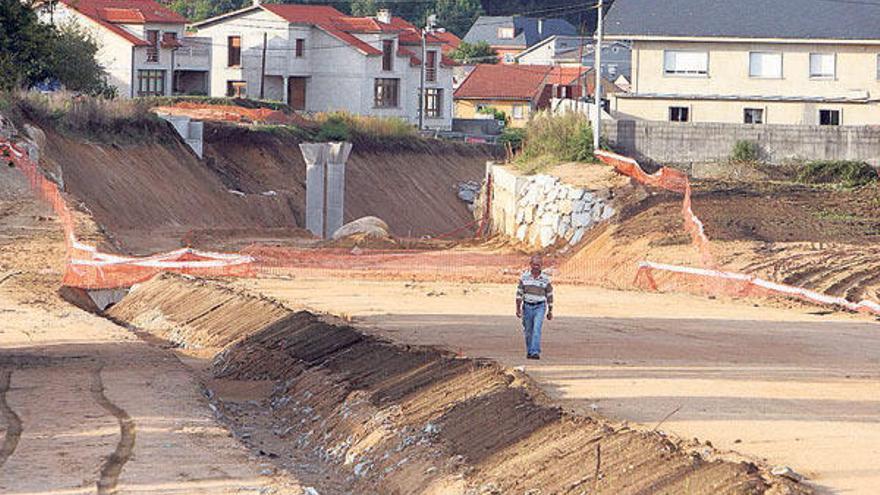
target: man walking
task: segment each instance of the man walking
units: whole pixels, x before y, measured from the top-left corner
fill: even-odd
[[[541,347],[541,334],[543,322],[546,313],[547,320],[553,320],[553,290],[550,278],[542,270],[542,256],[535,255],[530,258],[530,268],[522,274],[518,285],[516,297],[516,316],[522,319],[523,329],[527,351],[527,359],[540,359]]]

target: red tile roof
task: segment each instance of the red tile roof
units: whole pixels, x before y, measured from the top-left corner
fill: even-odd
[[[444,32],[442,33],[436,33],[435,35],[443,44],[442,50],[445,55],[456,49],[460,45],[461,41],[459,37],[452,33],[448,32]]]
[[[64,5],[76,11],[135,45],[145,46],[150,45],[147,41],[136,36],[117,24],[140,24],[151,23],[184,24],[188,21],[182,16],[153,0],[60,0]]]
[[[587,94],[593,94],[594,78],[587,76],[593,72],[589,68],[550,66],[544,65],[478,64],[455,92],[454,97],[461,99],[527,100],[537,97],[546,85],[576,85],[580,76],[587,77]],[[603,87],[606,92],[616,92],[616,87],[606,81]]]

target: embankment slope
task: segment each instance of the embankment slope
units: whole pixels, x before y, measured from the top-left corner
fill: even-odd
[[[285,310],[274,301],[231,290],[215,283],[173,275],[162,275],[138,287],[109,311],[109,317],[187,346],[200,347],[199,353],[215,354],[211,371],[215,378],[240,382],[272,381],[275,385],[262,410],[235,417],[236,405],[223,406],[233,425],[247,426],[263,452],[271,452],[279,464],[303,451],[332,469],[356,493],[606,493],[623,494],[660,493],[722,494],[809,493],[804,487],[771,475],[753,463],[721,459],[711,448],[592,417],[574,415],[552,405],[526,375],[489,361],[461,358],[432,348],[406,346],[378,338],[342,322],[308,313]],[[262,434],[253,430],[261,421],[272,427]]]

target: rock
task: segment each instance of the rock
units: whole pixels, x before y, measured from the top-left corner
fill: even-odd
[[[585,212],[572,213],[571,219],[572,225],[576,227],[585,227],[589,225],[592,221],[590,214]]]
[[[573,209],[573,201],[563,201],[559,203],[559,211],[564,214],[568,214],[572,213]]]
[[[573,200],[578,200],[582,199],[583,196],[585,191],[583,189],[575,188],[570,188],[569,192],[568,193],[568,199]]]
[[[458,184],[458,198],[467,203],[473,203],[478,195],[481,188],[480,184],[474,181],[466,181]]]
[[[359,234],[365,235],[369,237],[380,238],[385,238],[390,237],[389,230],[389,226],[382,220],[377,217],[371,216],[366,216],[345,224],[333,233],[332,239],[337,240]]]
[[[614,215],[615,212],[613,208],[609,205],[605,205],[603,208],[601,216],[601,220],[606,220],[610,218]]]
[[[517,211],[515,222],[516,224],[520,224],[524,223],[525,215],[525,210],[521,209]]]
[[[549,226],[543,226],[540,230],[540,240],[542,248],[548,247],[554,243],[556,238],[556,234],[553,228]]]
[[[539,225],[544,226],[549,226],[555,229],[559,223],[560,215],[556,213],[550,213],[548,212],[540,218]]]
[[[570,244],[575,245],[579,243],[582,239],[585,233],[586,233],[586,229],[582,227],[576,229],[570,241]]]
[[[516,238],[521,241],[525,241],[528,231],[528,225],[523,224],[518,227],[516,233]]]
[[[771,469],[771,474],[777,476],[786,478],[796,482],[801,482],[804,478],[803,476],[797,473],[788,466],[776,466]]]
[[[587,203],[591,203],[595,201],[595,197],[593,193],[586,191],[584,191],[584,192],[581,199],[585,202]]]
[[[303,489],[304,493],[304,495],[320,495],[318,491],[313,487],[309,486],[308,486]]]
[[[533,222],[534,220],[534,216],[535,208],[533,207],[529,207],[522,211],[524,212],[523,218],[523,222],[528,224]]]
[[[559,189],[557,188],[552,188],[545,196],[545,200],[548,202],[554,202],[557,198],[559,194]]]
[[[572,202],[572,212],[579,213],[584,211],[588,208],[590,203],[584,200],[576,200]]]

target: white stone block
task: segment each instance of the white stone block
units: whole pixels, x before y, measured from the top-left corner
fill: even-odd
[[[601,218],[602,220],[606,220],[610,218],[614,215],[615,212],[613,208],[609,205],[605,205],[602,211]]]
[[[558,203],[559,207],[559,212],[563,214],[570,214],[573,210],[573,201],[568,200],[564,200]]]
[[[577,188],[570,188],[568,192],[568,198],[572,200],[577,200],[582,199],[583,196],[585,191],[583,189]]]
[[[526,207],[523,211],[523,222],[529,224],[533,222],[534,218],[534,214],[535,208],[532,206],[528,206],[530,207]]]
[[[516,234],[516,238],[521,241],[525,241],[527,233],[528,233],[528,225],[520,225],[517,229]]]
[[[556,234],[552,227],[545,226],[540,229],[540,244],[542,248],[552,245],[556,239]]]
[[[553,213],[545,213],[540,219],[539,225],[544,226],[549,226],[554,228],[558,225],[559,221],[560,215]]]
[[[570,241],[569,240],[570,244],[574,245],[579,243],[583,238],[586,232],[586,228],[579,228],[577,229],[576,229]]]
[[[576,227],[585,227],[589,225],[592,221],[589,212],[577,212],[572,214],[572,225]]]

